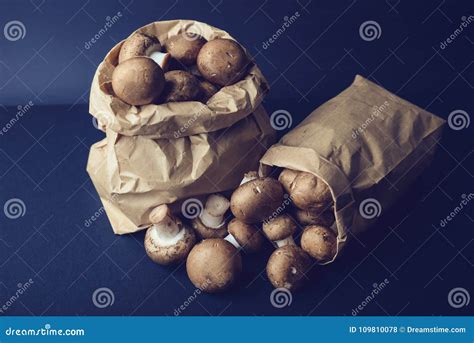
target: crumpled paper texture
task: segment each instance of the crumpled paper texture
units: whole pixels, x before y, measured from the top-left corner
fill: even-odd
[[[338,247],[335,259],[347,241],[349,233],[357,233],[374,224],[377,217],[391,205],[428,166],[437,147],[436,143],[440,138],[444,120],[404,100],[357,74],[353,83],[345,90],[316,109],[296,127],[288,133],[276,144],[271,147],[261,159],[260,173],[265,175],[270,173],[274,166],[309,172],[324,180],[330,187],[334,202],[336,220],[332,228],[337,233]]]
[[[195,101],[139,106],[130,106],[114,96],[110,83],[112,73],[116,64],[122,41],[110,51],[98,68],[92,82],[90,100],[90,112],[97,120],[99,126],[106,134],[106,138],[91,147],[87,170],[98,192],[115,233],[122,234],[138,231],[149,226],[148,215],[156,205],[165,203],[178,205],[181,200],[233,189],[238,185],[244,173],[252,169],[256,169],[260,158],[276,138],[275,132],[261,103],[268,90],[268,84],[257,66],[252,64],[246,77],[235,84],[223,88],[205,104]],[[233,39],[228,33],[203,23],[187,20],[173,20],[150,24],[136,31],[157,36],[163,45],[168,38],[184,31],[198,34],[209,40],[219,37]]]

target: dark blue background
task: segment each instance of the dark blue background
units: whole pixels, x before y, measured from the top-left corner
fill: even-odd
[[[34,283],[4,314],[15,315],[170,315],[196,291],[187,278],[184,267],[166,268],[155,265],[145,256],[142,233],[115,237],[104,213],[89,228],[83,223],[102,207],[85,169],[89,147],[104,135],[93,127],[87,107],[89,88],[95,69],[109,49],[136,28],[157,20],[187,18],[206,22],[230,32],[252,53],[271,84],[271,91],[265,101],[268,113],[284,108],[293,115],[293,127],[315,108],[347,87],[358,73],[445,119],[454,109],[473,114],[473,23],[443,51],[439,45],[461,24],[461,17],[473,14],[473,1],[235,1],[41,1],[2,0],[0,4],[0,24],[2,29],[7,22],[19,19],[26,27],[25,38],[12,42],[0,35],[0,127],[14,118],[18,106],[32,101],[33,107],[0,138],[0,205],[13,198],[20,198],[26,205],[25,215],[13,221],[0,212],[0,306],[16,293],[17,285],[33,279]],[[263,270],[272,248],[269,244],[260,255],[244,257],[244,275],[240,285],[230,292],[218,295],[200,295],[183,311],[184,315],[348,315],[371,293],[373,284],[388,279],[390,284],[362,311],[360,315],[472,315],[472,304],[456,309],[448,304],[448,292],[455,287],[462,287],[473,294],[473,208],[471,203],[443,229],[438,224],[461,201],[461,195],[473,192],[472,126],[462,130],[452,130],[448,125],[434,164],[393,209],[384,211],[380,220],[371,230],[355,239],[338,261],[327,267],[313,268],[307,287],[293,295],[293,304],[280,310],[270,304],[271,287]],[[111,288],[115,297],[114,305],[101,309],[92,305],[92,293],[99,287]],[[368,20],[375,20],[382,28],[380,39],[365,42],[359,35],[359,25]],[[262,45],[296,10],[300,18],[266,50]],[[118,10],[124,16],[88,50],[85,45]]]

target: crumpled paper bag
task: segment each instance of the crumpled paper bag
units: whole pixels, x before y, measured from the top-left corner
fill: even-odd
[[[253,63],[244,79],[231,86],[224,87],[204,104],[196,101],[170,103],[158,105],[130,106],[114,96],[110,83],[112,73],[116,64],[122,41],[110,51],[98,68],[92,83],[90,99],[90,112],[97,120],[99,126],[106,134],[106,138],[91,147],[87,170],[98,192],[115,233],[121,234],[134,232],[149,226],[148,217],[151,210],[159,204],[172,203],[192,197],[234,189],[239,183],[243,174],[249,170],[258,168],[259,159],[274,141],[276,136],[261,102],[268,91],[268,84],[258,67]],[[187,20],[174,20],[152,23],[136,31],[157,36],[163,45],[168,38],[184,31],[201,35],[208,40],[219,38],[234,39],[226,32],[203,23]]]
[[[357,74],[353,84],[339,94],[316,109],[295,128],[281,138],[279,142],[271,147],[261,159],[260,174],[267,175],[274,171],[274,167],[288,168],[312,173],[327,183],[333,196],[336,220],[332,227],[337,234],[337,257],[348,238],[349,234],[356,234],[374,223],[378,216],[391,205],[429,164],[437,147],[436,143],[440,138],[444,120],[404,100]]]

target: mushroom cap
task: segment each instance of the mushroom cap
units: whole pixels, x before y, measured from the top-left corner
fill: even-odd
[[[269,258],[266,269],[268,277],[274,287],[278,288],[282,287],[291,290],[295,290],[302,286],[306,277],[305,275],[309,270],[311,266],[311,260],[308,254],[298,246],[294,245],[286,245],[275,250]]]
[[[159,65],[151,59],[147,57],[133,57],[119,64],[114,70],[112,76],[112,85],[114,92],[120,99],[129,104],[137,106],[149,104],[159,97],[164,87],[165,81],[163,72]]]
[[[200,93],[200,89],[199,80],[194,76],[188,72],[181,70],[173,70],[165,73],[164,75],[166,82],[163,93],[163,102],[170,102],[189,101],[198,100]]]
[[[174,219],[169,208],[167,204],[161,204],[153,209],[150,213],[149,216],[149,220],[152,224],[156,224],[160,223],[165,220],[165,219],[170,218]]]
[[[296,222],[294,220],[290,215],[286,214],[281,215],[263,223],[263,231],[269,240],[274,241],[282,240],[289,237],[293,235],[296,230],[297,226]]]
[[[214,85],[211,83],[207,81],[202,81],[200,82],[201,96],[201,101],[205,103],[206,102],[215,94],[217,93],[219,89]]]
[[[164,265],[174,264],[183,260],[184,260],[196,242],[196,238],[193,230],[183,226],[181,222],[177,218],[177,223],[181,230],[183,230],[181,239],[176,244],[164,246],[160,245],[154,227],[148,228],[145,237],[144,244],[147,255],[157,264]]]
[[[285,190],[289,193],[293,182],[299,172],[291,169],[286,168],[281,171],[281,172],[278,179],[279,181],[283,186]]]
[[[207,41],[202,37],[198,35],[191,35],[186,32],[184,32],[178,35],[170,37],[165,43],[165,47],[168,53],[170,53],[173,58],[182,64],[188,66],[196,63],[196,60],[200,50],[205,45]]]
[[[262,222],[270,217],[283,205],[284,197],[284,191],[282,186],[277,180],[267,177],[265,178],[257,178],[240,185],[233,193],[231,197],[231,210],[234,216],[243,222],[249,224]]]
[[[139,56],[150,56],[150,54],[157,51],[161,51],[161,45],[158,39],[155,37],[140,33],[135,33],[127,39],[123,44],[120,50],[118,60],[119,64],[123,62],[128,59]]]
[[[332,230],[322,226],[316,225],[306,227],[301,238],[301,245],[304,250],[319,262],[324,262],[331,261],[336,254],[337,250],[337,239],[335,234]]]
[[[263,237],[257,227],[253,225],[244,223],[235,218],[229,222],[228,227],[228,231],[245,251],[250,252],[255,252],[259,250],[263,244]]]
[[[196,232],[197,236],[202,239],[215,238],[222,238],[226,237],[228,233],[227,230],[227,226],[225,225],[220,226],[222,227],[216,228],[210,228],[203,224],[199,216],[190,221],[193,228]]]
[[[217,38],[208,42],[201,48],[197,57],[197,65],[200,72],[203,77],[212,83],[223,86],[227,86],[241,80],[245,74],[249,64],[249,60],[243,48],[236,42],[230,39]]]
[[[188,277],[195,286],[203,291],[212,293],[222,291],[232,286],[238,278],[242,269],[242,262],[240,253],[232,244],[225,240],[221,239],[207,239],[194,246],[189,255],[187,261],[186,266]]]
[[[329,187],[323,180],[308,172],[299,172],[291,184],[290,193],[291,198],[295,206],[305,210],[317,211],[321,212],[329,208],[333,201]]]
[[[211,216],[218,217],[224,215],[228,209],[230,205],[230,204],[229,200],[225,197],[219,194],[212,194],[207,197],[205,207],[205,211],[207,211]]]
[[[321,212],[316,211],[316,212],[304,210],[295,207],[291,211],[295,219],[301,224],[305,226],[308,225],[321,225],[327,227],[331,227],[335,220],[334,212],[332,208]]]

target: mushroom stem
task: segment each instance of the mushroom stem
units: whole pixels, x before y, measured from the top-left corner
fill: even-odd
[[[164,71],[168,70],[168,66],[171,56],[169,53],[165,53],[158,51],[153,51],[147,56],[156,62],[162,69]]]
[[[296,244],[292,236],[290,236],[286,238],[281,240],[274,241],[274,244],[277,248],[282,247],[288,245],[296,245]]]
[[[244,176],[240,184],[241,185],[258,178],[257,172],[255,171],[251,171],[249,172],[244,174]]]
[[[229,234],[223,239],[231,243],[235,248],[240,249],[243,247],[240,245],[232,234]]]
[[[155,208],[150,214],[149,218],[153,225],[153,229],[152,233],[153,237],[160,246],[168,246],[176,244],[180,240],[184,234],[183,228],[179,226],[176,220],[172,215],[167,205],[163,204]]]
[[[206,201],[205,207],[199,216],[202,222],[206,227],[211,228],[219,228],[225,224],[224,216],[230,205],[229,200],[222,196],[217,194],[212,194],[214,195],[210,195]]]

